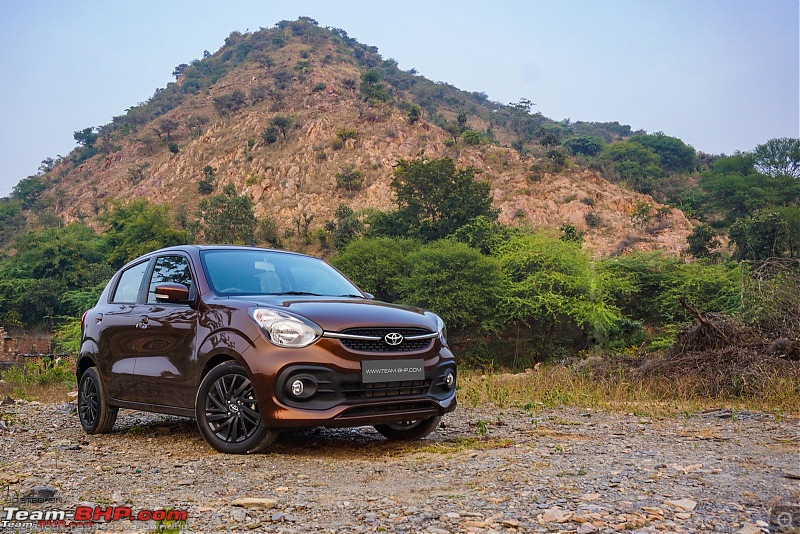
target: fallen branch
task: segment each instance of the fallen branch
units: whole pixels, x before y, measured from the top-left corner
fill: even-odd
[[[728,340],[726,334],[716,325],[710,322],[702,316],[700,312],[686,303],[684,296],[680,296],[679,299],[680,304],[702,324],[702,325],[711,329],[716,333],[718,337],[724,340]]]

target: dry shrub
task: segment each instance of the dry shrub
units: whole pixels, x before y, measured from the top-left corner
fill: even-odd
[[[800,260],[793,258],[771,258],[760,262],[749,262],[742,283],[742,316],[747,323],[756,327],[766,338],[791,338],[797,336],[800,331]]]
[[[683,328],[677,335],[675,346],[661,355],[643,357],[632,370],[632,376],[643,380],[659,378],[670,384],[691,384],[695,395],[713,398],[731,398],[769,396],[776,387],[797,397],[800,393],[800,342],[796,339],[781,338],[774,340],[767,339],[754,327],[749,326],[736,319],[717,314],[705,314],[696,322]]]

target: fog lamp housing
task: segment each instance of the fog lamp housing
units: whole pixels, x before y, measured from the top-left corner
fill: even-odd
[[[453,372],[452,371],[448,371],[445,375],[444,380],[445,385],[450,389],[452,389],[455,385],[455,376]]]
[[[291,397],[297,400],[308,400],[316,394],[318,389],[317,381],[311,375],[303,375],[290,378],[286,383],[286,391]]]

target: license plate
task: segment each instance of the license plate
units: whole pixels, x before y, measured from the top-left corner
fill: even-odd
[[[424,360],[420,359],[412,359],[408,360],[362,361],[362,383],[370,383],[400,381],[421,380],[425,380],[424,365]]]

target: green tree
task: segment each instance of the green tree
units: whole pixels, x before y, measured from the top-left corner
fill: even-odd
[[[653,134],[634,135],[627,141],[637,143],[650,149],[660,157],[660,165],[663,170],[668,173],[679,172],[694,172],[696,163],[696,153],[693,147],[687,145],[680,139],[666,135],[662,132],[658,132]]]
[[[639,192],[648,193],[652,190],[655,178],[661,175],[660,158],[653,150],[638,143],[630,142],[618,142],[607,146],[600,155],[601,159],[609,164],[621,180],[629,182],[632,187]]]
[[[332,264],[340,270],[363,290],[373,294],[379,300],[389,302],[396,302],[399,298],[399,285],[401,280],[409,275],[409,267],[407,257],[421,246],[418,241],[404,238],[382,237],[353,240],[339,254],[331,259]]]
[[[182,63],[175,67],[173,71],[172,75],[175,76],[176,80],[180,78],[183,74],[189,67],[189,65],[185,63]]]
[[[584,239],[584,232],[580,231],[578,228],[573,225],[568,223],[563,223],[559,228],[561,234],[560,238],[562,241],[575,243],[582,246]]]
[[[430,160],[422,158],[413,160],[399,160],[396,166],[391,184],[397,196],[398,210],[376,220],[376,233],[420,238],[431,241],[448,236],[477,217],[484,216],[494,221],[499,213],[492,206],[489,183],[475,181],[475,170],[471,168],[458,169],[451,158]]]
[[[515,227],[506,226],[497,222],[489,217],[483,215],[474,218],[468,223],[461,227],[453,233],[453,237],[486,255],[493,254],[499,246],[513,235],[520,233],[519,229]]]
[[[466,129],[461,133],[461,137],[467,145],[478,145],[482,144],[486,142],[486,137],[474,130],[470,129]]]
[[[361,188],[363,180],[361,172],[352,167],[345,167],[335,174],[337,187],[344,189],[349,192],[357,191]]]
[[[440,240],[425,245],[408,256],[409,274],[398,281],[401,303],[412,306],[431,310],[438,314],[453,331],[477,331],[484,327],[489,329],[496,328],[496,305],[502,290],[502,278],[495,259],[484,255],[463,243],[453,240]]]
[[[744,218],[736,221],[730,228],[729,233],[731,240],[736,246],[736,250],[733,256],[737,259],[750,260],[764,260],[771,257],[782,257],[792,254],[792,239],[789,222],[781,213],[766,209],[755,213],[752,217]]]
[[[713,250],[719,247],[720,243],[715,230],[710,226],[706,224],[700,224],[694,228],[692,232],[687,238],[688,248],[688,252],[697,258],[709,258],[713,256]]]
[[[74,140],[80,145],[86,148],[93,148],[98,138],[98,134],[93,127],[88,127],[82,130],[75,131],[73,135]]]
[[[162,118],[159,122],[157,127],[155,130],[159,137],[163,134],[165,135],[168,142],[172,140],[172,133],[176,131],[179,127],[179,123],[175,120],[168,118]]]
[[[265,216],[258,221],[258,224],[256,236],[259,243],[264,243],[271,246],[277,247],[281,247],[281,240],[279,236],[277,223],[271,217]]]
[[[360,219],[352,209],[344,205],[339,205],[336,210],[334,215],[334,219],[326,223],[325,228],[332,237],[333,245],[337,250],[342,250],[353,240],[363,233],[364,226]]]
[[[101,240],[91,229],[80,223],[73,223],[61,228],[48,228],[29,232],[18,239],[14,247],[19,251],[7,264],[11,271],[10,278],[26,277],[40,279],[51,279],[68,289],[77,289],[96,283],[96,264],[103,264],[103,256],[100,248]]]
[[[213,98],[213,105],[216,111],[223,117],[227,117],[243,108],[247,105],[247,98],[243,91],[237,89],[230,93],[218,96]]]
[[[288,131],[294,124],[294,120],[291,116],[285,115],[276,115],[271,118],[269,122],[269,127],[275,128],[286,139]]]
[[[26,218],[21,208],[21,202],[13,198],[0,198],[0,248],[8,244],[20,234],[24,230],[26,223]]]
[[[766,175],[774,178],[783,176],[790,177],[794,179],[800,179],[800,138],[775,138],[757,146],[753,152],[755,167],[761,172]]]
[[[601,138],[594,136],[571,136],[562,141],[562,145],[570,151],[574,155],[579,155],[594,156],[600,153],[603,149],[605,145]]]
[[[552,336],[559,325],[570,324],[583,328],[587,335],[596,338],[605,334],[623,318],[614,301],[615,295],[629,290],[624,279],[612,276],[589,259],[576,243],[563,241],[543,234],[522,234],[513,236],[498,247],[496,254],[505,279],[506,288],[500,299],[499,313],[505,322],[518,323],[543,330]]]
[[[237,195],[234,184],[227,184],[221,193],[201,200],[198,206],[195,220],[191,226],[196,239],[206,243],[247,244],[251,244],[254,240],[257,223],[253,210],[252,199],[247,195]]]
[[[421,118],[422,112],[421,108],[417,104],[412,104],[408,106],[407,118],[410,124],[414,124]]]
[[[674,256],[667,256],[660,252],[639,252],[630,255],[610,257],[601,261],[603,269],[615,279],[622,280],[631,287],[633,291],[617,295],[615,302],[627,316],[643,320],[657,326],[687,321],[692,318],[679,302],[683,296],[689,304],[706,312],[733,314],[738,310],[741,273],[738,263],[718,264],[701,261],[686,263]]]
[[[279,137],[278,136],[279,131],[278,131],[277,127],[270,125],[265,128],[262,133],[262,137],[264,141],[268,144],[272,144],[278,141]]]
[[[368,70],[361,74],[361,83],[359,87],[359,92],[362,99],[368,103],[375,104],[389,102],[393,99],[386,86],[381,80],[382,78],[381,72],[377,69],[373,68]]]
[[[102,248],[106,261],[117,268],[129,261],[145,253],[165,247],[189,243],[189,235],[186,231],[173,228],[173,221],[167,205],[154,205],[144,200],[134,200],[129,202],[117,201],[112,204],[112,208],[99,218],[105,229],[102,240]]]
[[[751,216],[757,211],[772,206],[784,206],[797,205],[800,200],[800,182],[784,174],[773,177],[760,173],[756,168],[755,157],[751,154],[737,154],[720,158],[713,163],[712,167],[701,175],[700,186],[710,196],[706,210],[716,212],[722,216],[726,224],[731,224],[738,219]]]
[[[468,127],[468,117],[466,112],[462,110],[457,114],[456,121],[459,133],[463,133]]]
[[[42,177],[38,176],[30,176],[19,181],[12,190],[10,197],[18,201],[23,209],[31,209],[38,203],[47,187]]]
[[[185,125],[188,129],[192,131],[195,136],[199,136],[202,135],[205,125],[209,122],[209,118],[205,116],[201,115],[194,115],[189,117],[185,121]]]
[[[79,314],[86,309],[86,294],[95,299],[113,271],[104,261],[100,246],[100,238],[90,229],[83,224],[73,223],[63,228],[57,227],[31,231],[19,237],[14,244],[17,254],[0,261],[0,316],[21,321],[22,326],[52,326],[54,316]]]

